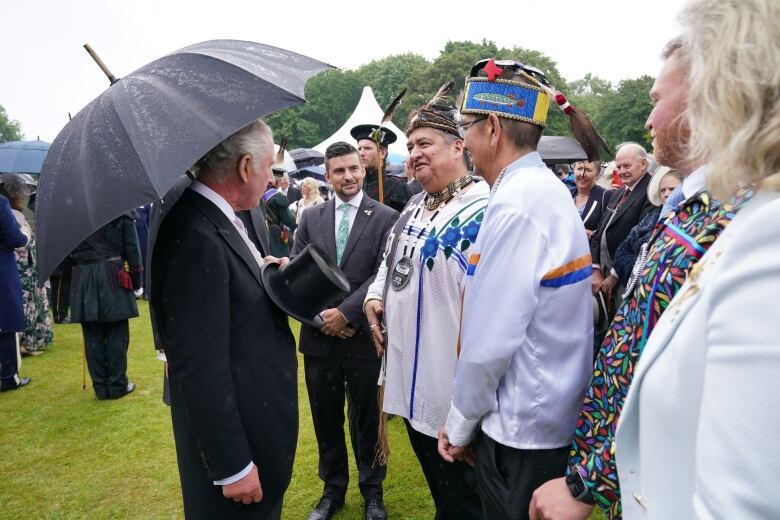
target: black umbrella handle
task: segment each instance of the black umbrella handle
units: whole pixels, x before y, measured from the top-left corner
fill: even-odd
[[[101,69],[107,77],[112,85],[118,80],[111,72],[105,64],[89,44],[83,44],[85,49]]]

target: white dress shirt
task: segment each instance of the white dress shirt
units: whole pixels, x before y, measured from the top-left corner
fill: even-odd
[[[349,227],[350,233],[364,195],[363,191],[361,190],[349,201],[345,201],[340,198],[338,194],[334,194],[335,198],[335,213],[334,236],[337,236],[339,227],[343,215],[343,211],[339,207],[345,202],[349,203]]]
[[[498,443],[517,449],[552,449],[570,445],[592,366],[592,334],[591,259],[582,221],[564,184],[549,173],[537,152],[532,152],[511,163],[493,187],[473,253],[469,259],[463,308],[460,358],[457,365],[452,404],[446,423],[446,431],[453,446],[465,446],[472,440],[480,423],[483,432]]]

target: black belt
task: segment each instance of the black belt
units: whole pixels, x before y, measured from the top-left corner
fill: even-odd
[[[100,257],[84,259],[73,259],[74,265],[85,265],[106,262],[123,261],[122,257],[118,256],[112,256],[108,257]]]

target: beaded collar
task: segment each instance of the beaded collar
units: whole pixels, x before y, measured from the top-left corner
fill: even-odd
[[[463,189],[472,183],[474,180],[471,174],[467,174],[452,182],[436,193],[430,193],[425,196],[424,203],[427,210],[432,211],[447,203],[453,198]]]

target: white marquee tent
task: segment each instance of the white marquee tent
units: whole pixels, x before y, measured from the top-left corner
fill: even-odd
[[[352,144],[356,144],[349,131],[354,127],[361,124],[379,124],[382,118],[384,111],[379,105],[370,86],[365,86],[358,104],[349,118],[334,134],[313,148],[321,153],[325,153],[326,148],[331,144],[337,141],[344,141]],[[399,128],[390,121],[383,126],[393,131],[397,135],[398,139],[389,146],[389,152],[405,157],[408,155],[406,148],[406,136]]]

